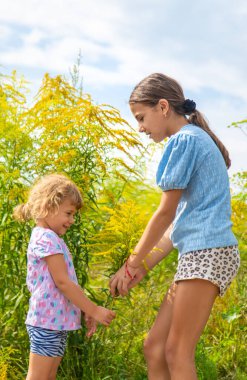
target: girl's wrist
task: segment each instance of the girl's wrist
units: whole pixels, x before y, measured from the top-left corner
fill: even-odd
[[[84,310],[85,315],[89,316],[93,318],[94,318],[95,314],[97,313],[98,305],[97,305],[92,301],[88,298],[87,299],[88,301],[86,306]]]
[[[129,265],[128,260],[129,259],[127,259],[124,266],[124,271],[125,271],[124,275],[125,279],[127,277],[131,279],[132,280],[134,279],[134,275],[130,272],[132,272],[134,268]]]
[[[142,261],[142,266],[145,270],[147,274],[151,269],[151,268],[148,264],[146,259],[145,257]]]
[[[138,261],[137,257],[137,253],[133,252],[132,253],[127,260],[127,266],[131,267],[129,268],[137,269],[141,267],[143,267],[145,269],[146,273],[150,271],[150,265],[148,265],[146,258],[145,256],[144,259],[139,262]]]
[[[136,254],[134,254],[132,253],[128,258],[126,262],[128,262],[128,266],[129,266],[134,269],[138,269],[140,265],[140,263],[138,263],[137,259]]]

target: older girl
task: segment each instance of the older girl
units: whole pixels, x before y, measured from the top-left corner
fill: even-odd
[[[239,254],[236,239],[232,232],[229,181],[227,171],[230,165],[229,155],[225,147],[212,131],[192,100],[185,98],[182,88],[174,79],[162,74],[153,74],[142,80],[134,89],[129,100],[131,110],[139,125],[139,131],[149,136],[154,142],[158,143],[168,138],[156,175],[157,184],[162,190],[160,205],[149,222],[140,240],[122,268],[113,276],[110,283],[111,292],[114,296],[117,290],[121,295],[127,294],[129,288],[138,283],[143,276],[143,273],[169,253],[173,246],[179,250],[179,261],[174,281],[164,299],[155,322],[149,333],[144,345],[144,350],[150,380],[197,380],[194,358],[196,345],[206,324],[216,297],[223,295],[238,271],[239,263]],[[158,244],[159,250],[152,249]],[[170,227],[171,233],[166,232]]]

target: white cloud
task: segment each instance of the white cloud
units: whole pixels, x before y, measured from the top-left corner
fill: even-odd
[[[185,93],[193,93],[211,120],[223,131],[226,125],[233,121],[246,117],[247,101],[247,81],[246,70],[247,52],[245,48],[247,41],[246,18],[247,9],[245,0],[236,0],[233,7],[231,0],[198,0],[188,13],[188,3],[177,0],[138,0],[134,2],[130,0],[94,0],[93,3],[85,0],[11,0],[0,3],[0,39],[1,49],[0,64],[31,74],[35,86],[40,82],[42,73],[65,74],[75,61],[80,48],[82,53],[82,71],[84,84],[87,92],[94,92],[93,97],[97,102],[97,93],[108,98],[110,90],[118,95],[112,95],[116,107],[119,103],[125,113],[123,94],[126,89],[130,91],[137,82],[152,72],[163,72],[177,79],[183,85]],[[240,150],[240,155],[244,160],[245,140],[238,134],[236,140],[224,130],[224,137],[230,145],[234,155]]]
[[[3,41],[10,37],[11,33],[11,28],[7,26],[1,25],[0,26],[0,41],[3,40]]]
[[[10,2],[2,2],[0,8],[0,19],[9,26],[3,28],[6,39],[10,34],[10,27],[18,33],[19,43],[2,49],[1,62],[5,64],[16,63],[36,68],[37,64],[45,71],[53,70],[60,72],[66,69],[74,63],[77,52],[81,48],[86,73],[93,73],[92,78],[88,78],[89,83],[105,86],[107,82],[119,84],[130,84],[136,82],[136,77],[140,77],[154,71],[164,71],[182,80],[186,87],[196,92],[203,87],[210,87],[218,91],[232,94],[246,99],[245,59],[236,66],[223,57],[218,55],[221,45],[214,46],[215,41],[221,41],[220,30],[216,25],[224,20],[224,28],[235,14],[235,24],[230,24],[229,35],[222,35],[222,45],[228,40],[230,45],[225,50],[225,54],[229,53],[229,49],[244,40],[244,33],[239,34],[238,38],[233,39],[232,27],[244,18],[241,12],[245,12],[246,7],[242,1],[237,1],[232,12],[226,8],[226,4],[229,0],[223,2],[219,0],[214,1],[216,11],[196,19],[196,12],[205,12],[210,5],[199,0],[193,10],[193,24],[190,28],[189,20],[184,20],[183,5],[178,2],[155,0],[151,7],[148,1],[137,2],[108,0],[104,2],[95,0],[93,8],[91,3],[85,0],[76,0],[66,1],[56,0],[50,1],[10,0]],[[101,62],[114,60],[114,65],[109,71]],[[207,22],[207,30],[199,29],[200,23],[204,26]],[[168,18],[176,14],[176,23]],[[209,49],[209,40],[211,45],[210,55],[204,55]],[[164,23],[163,30],[157,31],[156,26],[161,27]],[[205,36],[208,40],[200,41],[200,37]],[[11,2],[11,13],[8,9]],[[242,49],[241,54],[247,56]],[[213,29],[215,39],[211,34]],[[111,73],[114,78],[110,78]]]
[[[42,2],[35,0],[11,0],[8,2],[1,2],[0,9],[0,19],[5,22],[22,26],[46,30],[54,36],[60,36],[73,35],[76,33],[83,33],[89,37],[98,41],[102,41],[109,40],[113,37],[112,30],[113,25],[122,17],[121,9],[114,0],[104,2],[95,0],[93,5],[89,1],[83,0],[43,0]]]

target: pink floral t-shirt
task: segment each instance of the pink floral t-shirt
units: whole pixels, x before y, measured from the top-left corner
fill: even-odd
[[[71,255],[64,241],[53,231],[49,229],[41,227],[35,227],[32,232],[27,253],[27,277],[26,282],[31,295],[29,303],[29,309],[25,323],[29,325],[41,327],[52,330],[78,330],[81,326],[81,313],[80,309],[73,305],[60,291],[56,286],[50,273],[48,267],[44,258],[50,255],[59,254],[63,254],[67,268],[69,277],[74,283],[78,283],[72,260]]]

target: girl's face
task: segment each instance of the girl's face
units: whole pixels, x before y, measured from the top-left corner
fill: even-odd
[[[37,225],[45,228],[49,228],[54,231],[57,235],[64,235],[68,229],[74,222],[74,217],[77,211],[76,207],[72,204],[70,199],[66,198],[63,202],[59,207],[59,211],[55,214],[49,213],[48,214],[45,218],[39,219]]]
[[[130,108],[134,116],[138,122],[138,126],[139,132],[143,132],[147,135],[156,143],[163,141],[167,137],[169,136],[167,126],[166,127],[167,121],[165,116],[165,112],[159,102],[155,107],[151,107],[142,103],[135,103],[130,105]]]

